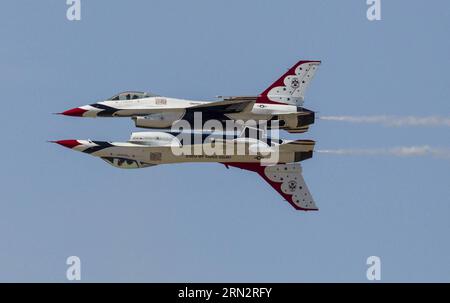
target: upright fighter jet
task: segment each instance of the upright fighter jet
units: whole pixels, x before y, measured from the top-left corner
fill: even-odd
[[[207,121],[213,119],[225,124],[227,120],[247,121],[252,120],[259,121],[263,120],[268,121],[267,126],[280,128],[292,133],[301,133],[307,131],[310,125],[314,123],[315,116],[314,112],[303,107],[305,92],[320,65],[321,61],[307,61],[303,60],[298,62],[276,81],[257,96],[220,97],[220,101],[199,101],[173,98],[155,95],[150,93],[129,91],[118,94],[106,100],[91,104],[82,106],[67,110],[61,113],[68,116],[87,117],[130,117],[134,120],[136,127],[160,129],[170,129],[175,122],[181,120],[188,121],[192,126],[196,125],[195,120]],[[276,125],[273,121],[277,121]]]

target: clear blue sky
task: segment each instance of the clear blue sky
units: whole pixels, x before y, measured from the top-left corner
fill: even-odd
[[[78,138],[124,140],[136,129],[128,119],[79,119],[49,114],[98,100],[128,89],[150,91],[169,96],[206,99],[219,95],[251,95],[261,91],[300,58],[324,61],[307,94],[305,106],[328,115],[450,115],[450,38],[450,1],[382,1],[382,22],[367,22],[365,0],[353,1],[82,1],[82,21],[67,22],[65,1],[2,1],[0,13],[0,81],[3,109],[1,124],[2,150],[0,221],[0,281],[65,281],[66,258],[74,254],[82,259],[82,281],[210,282],[231,281],[247,282],[366,281],[366,258],[374,254],[382,259],[382,281],[450,281],[450,161],[425,157],[343,157],[319,154],[304,163],[304,176],[321,211],[307,213],[295,211],[255,174],[214,164],[169,165],[130,171],[116,169],[99,160],[49,144],[45,140]],[[450,147],[449,128],[393,128],[318,121],[309,132],[299,137],[317,140],[317,148],[362,148],[418,145]]]

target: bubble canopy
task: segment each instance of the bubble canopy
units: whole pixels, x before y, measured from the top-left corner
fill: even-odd
[[[110,101],[129,100],[130,100],[146,98],[158,96],[156,95],[148,92],[130,91],[126,91],[115,95],[106,100]]]

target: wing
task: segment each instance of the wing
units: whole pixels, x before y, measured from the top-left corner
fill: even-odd
[[[301,173],[302,171],[300,163],[284,164],[280,164],[272,166],[262,166],[258,163],[222,163],[227,166],[231,166],[256,172],[268,183],[296,209],[298,210],[309,211],[313,210],[317,211],[318,209],[305,182]]]
[[[233,97],[235,98],[226,99],[222,101],[212,102],[194,106],[189,108],[189,110],[202,111],[206,110],[209,111],[213,111],[225,113],[237,113],[251,111],[256,100],[255,96],[250,98],[244,97]]]

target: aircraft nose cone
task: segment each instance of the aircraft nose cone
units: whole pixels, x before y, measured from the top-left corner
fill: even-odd
[[[76,140],[59,140],[57,141],[52,141],[50,142],[56,143],[60,145],[71,149],[81,144]]]
[[[89,111],[81,108],[74,108],[65,111],[60,114],[68,116],[74,116],[79,117],[83,116],[84,113]]]

